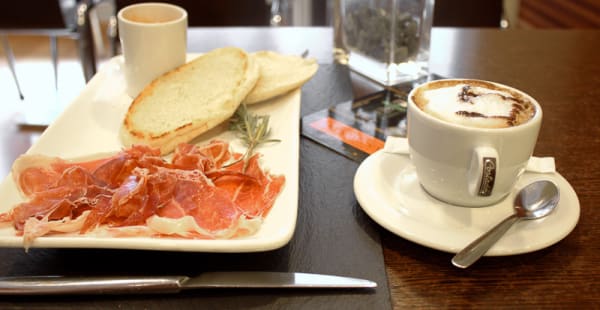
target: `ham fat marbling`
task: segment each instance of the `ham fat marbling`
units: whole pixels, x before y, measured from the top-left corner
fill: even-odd
[[[213,141],[205,147],[180,143],[170,161],[162,158],[159,150],[141,146],[134,146],[114,155],[90,161],[72,162],[58,158],[35,155],[23,155],[13,165],[13,179],[27,200],[5,213],[0,214],[0,222],[11,222],[18,234],[24,236],[24,244],[27,248],[36,237],[60,233],[97,234],[115,236],[140,236],[212,239],[233,238],[251,234],[257,230],[284,186],[286,178],[269,174],[260,168],[258,153],[250,158],[245,171],[241,162],[225,167],[226,163],[233,162],[243,154],[232,153],[227,142]]]

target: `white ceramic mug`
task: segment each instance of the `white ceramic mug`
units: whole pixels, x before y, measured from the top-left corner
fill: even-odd
[[[128,6],[121,9],[118,14],[118,28],[125,64],[124,69],[127,86],[127,92],[129,96],[136,97],[142,89],[157,77],[185,63],[186,59],[187,37],[187,13],[182,7],[164,3],[141,3]]]
[[[530,96],[512,87],[491,82],[465,79],[446,80],[453,84],[453,81],[473,81],[487,83],[508,91],[531,103],[534,109],[530,119],[521,124],[505,128],[479,128],[455,123],[433,116],[417,106],[415,95],[420,88],[429,89],[431,83],[436,83],[440,81],[433,81],[422,84],[411,91],[408,97],[408,105],[407,118],[409,149],[411,160],[415,166],[420,183],[429,194],[442,201],[460,206],[477,207],[491,205],[506,197],[524,171],[528,161],[534,150],[542,119],[542,111],[538,102]]]

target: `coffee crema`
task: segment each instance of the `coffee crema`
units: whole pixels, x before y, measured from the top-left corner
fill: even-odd
[[[452,123],[471,127],[484,128],[504,128],[516,126],[528,122],[535,114],[535,106],[530,100],[515,90],[495,84],[477,80],[442,80],[431,82],[418,88],[412,95],[412,100],[422,111],[436,118]]]
[[[129,10],[123,12],[123,18],[129,21],[139,23],[152,24],[156,24],[172,22],[182,18],[183,14],[181,12],[174,10],[162,10],[164,11],[148,8],[141,8],[137,10]]]

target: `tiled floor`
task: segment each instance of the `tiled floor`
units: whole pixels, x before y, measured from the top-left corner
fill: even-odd
[[[58,74],[58,89],[55,88],[54,72],[51,61],[49,39],[44,37],[8,37],[16,60],[15,69],[24,98],[20,99],[16,85],[11,75],[3,49],[0,58],[0,101],[3,106],[12,108],[11,110],[21,112],[22,121],[26,123],[42,124],[50,122],[77,94],[85,85],[82,71],[77,58],[74,40],[60,39],[58,45],[59,49]]]
[[[29,125],[44,125],[52,121],[77,95],[85,87],[85,81],[77,53],[76,45],[74,40],[66,38],[59,39],[58,46],[58,53],[59,57],[57,73],[58,81],[57,88],[55,88],[54,70],[52,66],[49,38],[41,36],[9,36],[9,41],[16,59],[15,70],[25,99],[21,100],[15,83],[11,75],[4,50],[0,47],[0,103],[3,113],[15,113],[21,123]]]
[[[8,174],[8,168],[17,156],[25,152],[39,137],[43,133],[44,126],[52,122],[64,109],[85,88],[85,81],[77,53],[76,42],[71,39],[59,39],[58,47],[59,51],[58,72],[58,89],[55,89],[54,74],[51,60],[50,45],[48,37],[16,36],[9,36],[9,41],[16,59],[16,71],[25,99],[21,100],[9,69],[4,51],[0,44],[0,139],[1,145],[8,146],[0,149],[0,177]],[[98,69],[107,59],[106,54],[100,54]]]

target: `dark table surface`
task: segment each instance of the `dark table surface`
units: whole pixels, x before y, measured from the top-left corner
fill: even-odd
[[[600,201],[600,120],[600,30],[512,30],[437,28],[433,31],[431,71],[443,76],[485,79],[507,84],[526,91],[539,101],[544,111],[544,119],[534,156],[555,156],[557,171],[571,183],[579,198],[581,213],[577,226],[565,239],[547,248],[528,254],[504,257],[485,257],[470,269],[464,270],[453,267],[450,262],[452,255],[412,243],[387,231],[368,218],[356,201],[352,189],[352,179],[358,164],[306,138],[301,138],[299,216],[294,238],[286,247],[272,252],[240,254],[172,253],[112,250],[33,249],[27,254],[21,249],[0,249],[0,275],[65,273],[70,274],[133,274],[189,272],[218,269],[261,269],[331,273],[374,279],[380,284],[375,291],[242,291],[195,292],[166,298],[156,296],[21,298],[0,298],[0,307],[123,307],[138,308],[181,307],[326,308],[422,308],[427,307],[498,308],[546,307],[559,308],[596,308],[600,303],[600,211],[596,206]],[[285,53],[301,54],[305,50],[321,64],[317,75],[302,88],[302,115],[306,115],[342,101],[361,96],[381,88],[331,61],[332,30],[328,28],[204,28],[189,30],[188,49],[192,52],[204,52],[217,47],[235,45],[251,51],[269,49]],[[25,151],[40,132],[16,126],[16,111],[6,111],[0,118],[0,173],[6,174],[15,158]]]

